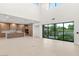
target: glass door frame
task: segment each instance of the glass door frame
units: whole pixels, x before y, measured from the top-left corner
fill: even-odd
[[[44,25],[48,25],[53,24],[54,26],[54,38],[51,38],[57,40],[56,37],[56,24],[63,24],[63,40],[61,41],[67,41],[65,40],[64,39],[64,23],[73,23],[74,25],[74,21],[70,21],[68,22],[64,22],[56,23],[44,24],[42,27],[42,32],[43,30],[42,35],[42,37],[45,38],[44,35]],[[49,40],[49,26],[48,29],[48,37],[47,37]],[[74,39],[73,37],[73,41],[74,43]],[[66,42],[70,42],[72,41],[68,41]],[[73,31],[74,33],[74,30]],[[73,34],[73,36],[74,36],[74,35]]]

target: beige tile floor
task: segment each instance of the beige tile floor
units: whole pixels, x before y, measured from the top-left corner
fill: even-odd
[[[4,39],[0,39],[0,55],[3,56],[78,56],[79,54],[79,46],[74,44],[74,43],[62,41],[47,39],[33,38],[31,37],[22,37],[18,38],[11,38],[6,40]]]

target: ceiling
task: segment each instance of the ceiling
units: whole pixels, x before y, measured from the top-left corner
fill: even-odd
[[[5,14],[0,14],[0,22],[8,23],[12,23],[23,24],[31,24],[39,22],[38,21],[27,19],[19,17],[9,15]]]

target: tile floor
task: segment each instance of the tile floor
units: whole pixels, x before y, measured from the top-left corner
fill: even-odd
[[[21,37],[19,38],[12,38],[5,40],[7,39],[0,39],[0,56],[78,56],[79,54],[79,46],[74,44],[75,43],[62,41],[47,39],[36,38],[30,37]]]

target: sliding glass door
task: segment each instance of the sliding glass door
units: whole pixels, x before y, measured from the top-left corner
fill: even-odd
[[[61,23],[53,24],[43,25],[43,37],[46,38],[54,39],[59,40],[68,41],[73,42],[74,40],[74,23],[72,22],[68,22],[66,23]]]
[[[71,21],[70,23],[64,23],[64,40],[67,41],[74,41],[74,25]]]
[[[60,24],[56,24],[56,39],[59,40],[63,40],[64,36],[63,35],[63,23],[58,23]]]
[[[55,28],[54,24],[49,24],[49,37],[50,39],[54,39],[55,37],[55,30],[54,26]]]
[[[49,34],[49,25],[43,25],[43,36],[44,38],[48,38]]]

